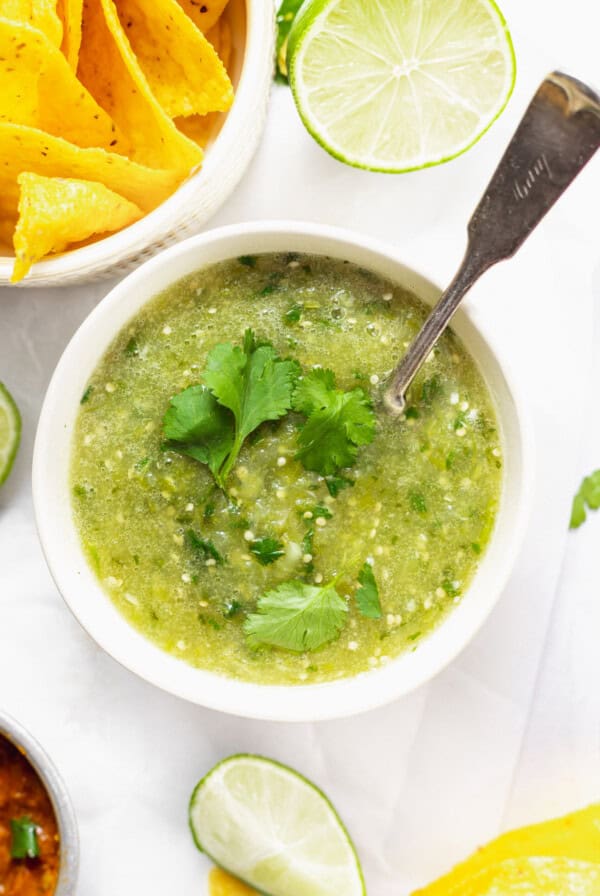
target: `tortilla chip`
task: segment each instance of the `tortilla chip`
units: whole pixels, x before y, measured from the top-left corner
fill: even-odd
[[[24,172],[31,172],[48,177],[66,177],[101,183],[138,206],[145,212],[149,212],[163,201],[174,191],[181,179],[177,172],[153,169],[138,164],[120,155],[109,153],[99,148],[82,148],[33,128],[0,122],[0,212],[4,218],[17,215],[19,195],[17,176]]]
[[[3,17],[13,21],[31,25],[43,31],[54,46],[60,47],[63,33],[62,23],[57,13],[57,0],[3,0],[0,4],[0,12]]]
[[[208,144],[217,134],[223,121],[223,116],[219,113],[212,113],[202,116],[195,115],[173,119],[177,126],[186,136],[204,150]]]
[[[534,857],[530,858],[512,859],[493,866],[479,873],[452,892],[453,896],[600,896],[600,864],[579,861],[561,858]]]
[[[183,177],[199,166],[202,160],[202,151],[181,133],[161,107],[151,90],[122,27],[114,3],[110,0],[84,0],[83,30],[78,69],[79,78],[124,134],[132,147],[131,158],[135,161],[151,167],[175,170]]]
[[[233,100],[233,87],[221,60],[209,42],[182,10],[176,0],[155,0],[150,4],[142,0],[116,0],[119,18],[135,55],[152,91],[162,107],[171,118],[196,114],[203,115],[213,111],[223,111],[229,108]]]
[[[216,112],[205,115],[193,115],[174,119],[177,126],[185,135],[204,150],[210,141],[215,139],[225,121],[225,116],[221,113]],[[231,58],[232,43],[230,26],[224,15],[207,34],[207,38],[213,45],[225,67],[228,68]]]
[[[232,41],[231,29],[226,17],[224,15],[217,23],[206,35],[208,41],[212,44],[219,56],[226,70],[229,70],[231,61]]]
[[[58,0],[57,10],[62,21],[63,27],[63,35],[61,49],[73,71],[77,70],[82,34],[83,0]]]
[[[203,33],[207,33],[219,19],[229,0],[178,0],[178,2],[186,14]]]
[[[486,868],[507,860],[536,856],[557,857],[586,862],[600,862],[600,803],[560,818],[508,832],[482,848],[441,878],[423,889],[415,892],[414,896],[453,896],[464,882]]]
[[[12,254],[13,236],[16,225],[16,219],[9,216],[3,217],[0,208],[0,251],[3,254]]]
[[[71,244],[80,242],[96,234],[107,234],[122,229],[142,217],[143,213],[136,205],[99,183],[81,180],[43,177],[26,171],[17,178],[21,189],[19,204],[19,218],[14,235],[15,261],[11,282],[18,282],[26,276],[32,265],[48,254],[61,252]]]
[[[259,896],[258,892],[227,873],[219,868],[213,868],[210,873],[209,878],[209,890],[210,896]]]
[[[28,25],[22,25],[0,18],[0,120],[35,127],[61,137],[80,146],[99,146],[117,152],[124,152],[126,147],[113,122],[77,80],[66,59],[41,31]]]

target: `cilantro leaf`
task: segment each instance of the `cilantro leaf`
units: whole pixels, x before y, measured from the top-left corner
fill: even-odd
[[[433,402],[442,392],[442,385],[439,376],[436,375],[424,381],[421,390],[421,402],[429,407]]]
[[[449,597],[456,597],[462,594],[460,590],[454,582],[448,578],[446,578],[442,581],[441,586]]]
[[[31,818],[25,816],[21,818],[10,820],[11,839],[10,854],[13,859],[34,859],[39,857],[39,847],[36,826]]]
[[[125,354],[129,356],[135,356],[139,355],[139,347],[136,337],[131,337],[125,347]]]
[[[164,435],[169,440],[168,447],[208,465],[221,489],[236,461],[244,441],[261,423],[281,417],[291,408],[292,393],[299,369],[296,362],[279,358],[271,345],[257,344],[253,333],[249,329],[245,334],[243,348],[226,342],[215,346],[209,354],[204,377],[205,385],[191,386],[172,398],[163,422]]]
[[[169,441],[169,447],[198,461],[207,464],[219,483],[219,471],[225,459],[230,453],[234,443],[234,421],[230,412],[220,406],[205,386],[197,385],[188,388],[172,398],[163,421],[163,433]]]
[[[230,619],[234,617],[240,613],[243,609],[243,604],[236,598],[234,597],[227,600],[224,607],[223,614],[225,618]]]
[[[298,652],[313,650],[337,638],[345,624],[348,608],[346,603],[337,592],[333,582],[322,586],[313,586],[297,581],[288,581],[259,597],[256,613],[250,615],[243,626],[250,646],[255,647],[266,645]]]
[[[309,509],[315,519],[321,517],[325,519],[331,519],[333,515],[327,506],[319,504]]]
[[[308,417],[299,432],[298,439],[300,447],[296,456],[306,468],[327,477],[336,473],[342,468],[352,465],[356,460],[358,447],[372,442],[375,432],[375,417],[369,399],[362,389],[358,388],[347,392],[335,388],[335,376],[331,370],[316,369],[307,374],[299,383],[293,394],[293,408]]]
[[[589,508],[593,510],[600,508],[600,470],[599,470],[584,479],[581,488],[581,492]]]
[[[362,616],[373,619],[377,619],[381,618],[382,614],[378,588],[372,568],[368,563],[365,563],[362,568],[359,574],[358,579],[361,586],[356,593],[356,597],[358,608]]]
[[[249,551],[254,555],[261,565],[268,565],[273,563],[286,553],[282,543],[270,537],[263,537],[254,540],[250,544]]]
[[[325,483],[330,495],[335,498],[338,496],[339,492],[348,487],[354,486],[354,481],[345,477],[339,476],[330,476],[326,478],[326,483]]]
[[[600,470],[597,470],[583,479],[579,490],[573,500],[572,510],[570,522],[570,528],[577,528],[583,524],[587,518],[586,506],[592,510],[596,510],[600,508]]]
[[[306,532],[302,542],[302,551],[303,557],[307,555],[313,556],[314,552],[314,538],[315,532],[314,528],[310,527]],[[309,563],[305,563],[305,574],[310,575],[314,570],[314,563],[312,558]]]
[[[201,560],[213,559],[219,564],[224,563],[224,559],[211,540],[201,538],[194,530],[190,529],[186,533],[186,538],[189,545]]]
[[[223,482],[234,465],[245,438],[265,421],[278,419],[286,414],[292,404],[292,393],[299,370],[296,361],[280,359],[271,345],[257,343],[251,329],[245,332],[243,349],[228,343],[218,344],[208,355],[204,381],[218,402],[233,413],[235,421],[235,434],[232,447],[220,473]]]
[[[572,507],[569,528],[574,529],[578,528],[587,520],[587,515],[584,496],[579,492],[574,496]]]
[[[335,375],[331,370],[318,368],[311,371],[298,382],[293,397],[293,405],[294,409],[308,417],[316,409],[327,407],[332,392],[335,392]]]
[[[284,84],[288,84],[288,77],[286,57],[287,43],[289,34],[296,15],[304,0],[283,0],[277,12],[276,20],[277,28],[276,53],[276,71],[275,80]]]
[[[424,514],[427,512],[427,505],[426,500],[424,496],[421,492],[415,491],[411,491],[409,494],[409,501],[411,509],[419,513]]]
[[[298,303],[294,303],[284,315],[284,321],[288,324],[294,324],[300,321],[303,311],[303,306]]]

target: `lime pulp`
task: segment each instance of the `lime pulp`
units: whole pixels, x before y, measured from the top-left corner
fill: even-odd
[[[307,0],[296,18],[288,40],[288,67],[293,95],[302,120],[311,134],[329,153],[347,164],[372,170],[397,173],[436,165],[462,154],[479,139],[503,111],[514,88],[516,72],[514,49],[506,23],[494,0],[356,0]]]
[[[295,771],[272,760],[250,755],[237,755],[224,760],[199,782],[192,795],[189,810],[190,827],[197,846],[228,872],[270,896],[365,896],[363,876],[354,846],[336,811],[322,792]]]

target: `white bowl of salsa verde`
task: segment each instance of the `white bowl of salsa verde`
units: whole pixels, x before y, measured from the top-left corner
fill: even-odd
[[[474,636],[500,596],[520,548],[529,504],[531,451],[522,409],[496,349],[461,309],[408,393],[407,411],[400,421],[386,416],[381,403],[385,380],[441,291],[430,280],[401,263],[392,248],[336,229],[310,224],[277,222],[226,227],[185,241],[140,267],[109,293],[78,330],[60,360],[46,395],[35,444],[33,490],[40,539],[55,583],[80,624],[112,657],[146,680],[191,702],[243,716],[291,721],[327,719],[368,710],[408,693],[445,667]]]

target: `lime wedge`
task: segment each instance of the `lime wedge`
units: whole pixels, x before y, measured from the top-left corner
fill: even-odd
[[[271,896],[363,896],[365,889],[361,868],[352,842],[336,811],[322,792],[296,772],[274,761],[251,755],[237,755],[224,760],[199,782],[192,795],[189,810],[190,827],[197,846],[217,864],[250,885]]]
[[[348,164],[371,170],[397,173],[439,164],[463,153],[477,141],[503,111],[513,90],[516,73],[514,50],[504,17],[492,0],[307,0],[297,16],[288,40],[288,64],[291,88],[302,120],[311,134],[330,154]]]
[[[21,417],[12,396],[0,381],[0,486],[6,480],[10,472],[19,446],[21,433]]]

